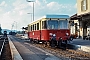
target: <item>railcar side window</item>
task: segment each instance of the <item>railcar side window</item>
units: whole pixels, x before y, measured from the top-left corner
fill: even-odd
[[[37,23],[37,30],[39,30],[39,23]]]
[[[32,24],[31,26],[31,32],[32,30]]]
[[[42,29],[47,29],[47,25],[46,21],[42,21]]]
[[[35,31],[36,29],[36,23],[35,25]]]
[[[33,32],[34,30],[34,24],[33,26]]]
[[[48,20],[48,29],[58,29],[58,21],[56,20]]]
[[[68,29],[68,21],[66,20],[60,20],[59,23],[59,28],[62,29]]]
[[[30,25],[28,29],[29,29],[30,32],[31,30],[31,26]]]

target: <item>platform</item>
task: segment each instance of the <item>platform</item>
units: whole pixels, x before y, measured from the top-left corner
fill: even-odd
[[[14,60],[23,60],[19,53],[12,42],[8,36],[8,38],[10,47],[12,58]]]
[[[78,50],[87,51],[85,52],[90,52],[90,40],[77,39],[72,39],[74,40],[70,43],[78,46],[81,48]]]

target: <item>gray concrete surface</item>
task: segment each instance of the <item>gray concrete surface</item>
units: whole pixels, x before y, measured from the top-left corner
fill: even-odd
[[[19,53],[12,42],[8,36],[8,38],[10,47],[12,58],[14,60],[23,60]]]
[[[79,50],[86,51],[84,52],[89,52],[90,54],[90,40],[77,39],[75,39],[70,43],[76,45],[80,47]]]
[[[23,60],[61,60],[61,59],[43,50],[30,44],[25,42],[22,40],[20,40],[14,37],[10,36],[9,36],[15,46],[20,54]]]

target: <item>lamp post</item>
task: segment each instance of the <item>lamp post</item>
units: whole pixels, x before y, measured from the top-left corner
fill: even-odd
[[[31,23],[32,21],[32,13],[28,13],[26,14],[31,14]]]
[[[34,1],[25,0],[28,2],[33,2],[33,22],[34,20]]]
[[[17,22],[15,20],[14,23],[16,23],[16,33],[17,31]]]

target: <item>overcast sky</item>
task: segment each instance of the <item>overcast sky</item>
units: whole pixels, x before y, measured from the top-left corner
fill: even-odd
[[[28,13],[32,13],[33,3],[32,2],[28,2],[25,0],[0,0],[0,23],[2,28],[5,29],[11,29],[13,25],[13,29],[16,29],[16,27],[18,31],[19,30],[24,26],[27,26],[31,21],[31,14],[26,14]],[[78,1],[74,0],[32,0],[30,1],[34,1],[34,5],[35,9],[34,8],[35,14],[35,20],[39,19],[41,17],[46,15],[47,14],[58,14],[62,15],[66,14],[70,16],[76,13],[77,11],[77,9],[76,4],[77,6],[76,2]],[[17,24],[17,28],[16,26]]]

